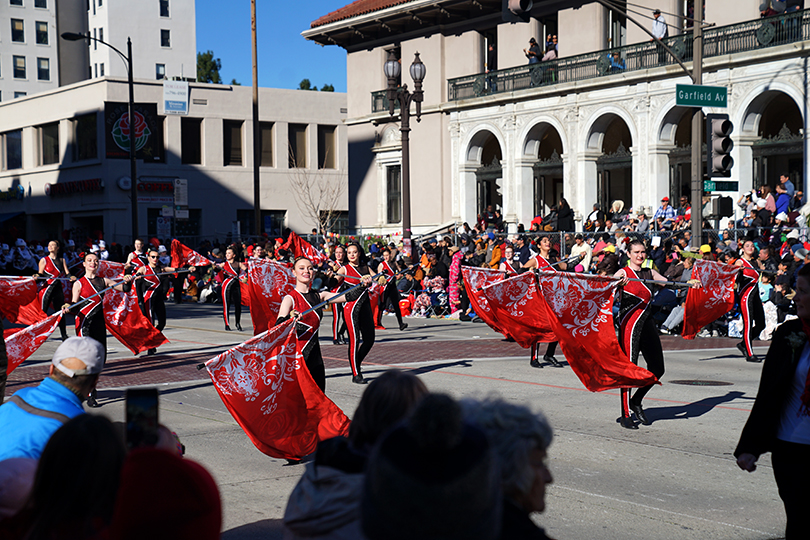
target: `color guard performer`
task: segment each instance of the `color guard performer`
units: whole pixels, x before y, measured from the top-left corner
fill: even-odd
[[[753,240],[747,238],[742,245],[743,255],[734,263],[742,268],[738,276],[738,301],[742,315],[743,323],[743,340],[737,344],[737,348],[743,353],[748,362],[762,362],[752,351],[752,341],[757,338],[766,325],[763,303],[760,298],[758,285],[759,273],[756,267],[756,248]]]
[[[48,307],[52,307],[56,311],[60,310],[65,302],[65,298],[61,278],[70,277],[70,281],[76,281],[75,276],[70,276],[65,259],[59,255],[60,243],[55,240],[48,242],[48,255],[40,259],[38,272],[35,276],[46,278],[45,284],[39,292],[39,296],[43,312],[47,312]],[[62,341],[65,341],[68,337],[66,330],[66,321],[64,317],[58,322]]]
[[[222,285],[221,291],[223,307],[223,314],[225,325],[225,330],[230,332],[229,319],[229,305],[233,304],[234,308],[235,326],[238,331],[242,331],[241,322],[241,291],[240,286],[241,276],[243,272],[247,271],[247,266],[237,261],[235,249],[232,245],[225,250],[225,261],[217,266],[224,271],[225,275]]]
[[[139,306],[143,314],[155,327],[158,331],[162,331],[166,324],[166,310],[165,306],[166,288],[163,286],[165,282],[164,276],[156,275],[165,272],[170,273],[179,270],[172,267],[165,267],[159,262],[159,250],[151,247],[147,252],[148,265],[139,268],[137,272],[138,279],[135,283]],[[156,354],[156,347],[148,350],[147,355],[152,355]],[[191,267],[191,272],[196,268]]]
[[[382,250],[383,260],[378,266],[377,273],[385,275],[385,288],[380,296],[381,300],[381,304],[380,311],[384,310],[389,301],[393,303],[396,317],[401,332],[408,327],[408,324],[403,322],[399,303],[401,298],[394,277],[396,274],[394,267],[395,264],[391,256],[391,252],[390,248],[386,247]]]
[[[353,376],[352,382],[359,384],[365,384],[360,367],[363,360],[369,353],[375,341],[375,329],[368,290],[364,288],[362,293],[358,299],[344,303],[343,312],[349,335],[349,360]],[[362,281],[363,277],[371,275],[364,250],[358,243],[352,242],[347,247],[347,254],[349,263],[338,270],[337,275],[338,279],[344,279],[343,290]],[[362,338],[362,346],[360,343],[358,338]]]
[[[556,271],[553,265],[559,261],[559,259],[551,256],[551,242],[549,236],[543,236],[536,242],[540,253],[527,261],[521,268],[529,269],[536,268],[542,271]],[[558,341],[548,343],[543,360],[555,367],[565,367],[554,356],[558,343]],[[532,350],[530,364],[532,367],[541,368],[543,367],[537,358],[539,354],[539,343],[532,344]],[[562,270],[566,269],[566,263],[559,263],[558,265]]]
[[[129,273],[136,271],[140,268],[147,265],[148,262],[145,250],[144,251],[145,244],[141,238],[136,238],[134,241],[134,251],[129,254],[126,261],[125,266],[126,271]]]

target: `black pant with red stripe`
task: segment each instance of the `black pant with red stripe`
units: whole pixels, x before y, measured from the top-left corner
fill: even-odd
[[[620,345],[626,343],[627,339],[631,340],[630,350],[625,350],[632,362],[638,366],[638,353],[643,354],[648,370],[660,380],[665,371],[663,352],[657,328],[652,318],[644,314],[642,321],[638,321],[632,330],[628,329],[623,330],[634,332],[632,336],[620,336]],[[621,389],[621,401],[622,417],[630,417],[630,404],[639,405],[654,384],[649,385],[638,388],[630,399],[630,389]]]
[[[46,313],[49,306],[53,308],[54,312],[61,310],[62,306],[65,302],[64,292],[60,281],[57,281],[46,288],[42,298],[42,311]],[[63,339],[67,339],[66,324],[66,320],[63,316],[58,325]]]
[[[739,303],[743,321],[743,343],[748,357],[753,356],[752,341],[757,339],[766,326],[763,304],[759,294],[759,290],[756,280],[742,287],[740,294]]]
[[[222,293],[223,305],[223,316],[226,327],[229,327],[229,323],[228,314],[230,305],[233,305],[234,311],[234,316],[235,324],[239,325],[241,321],[241,294],[240,281],[237,279],[233,279],[223,287]]]
[[[375,329],[372,311],[368,295],[364,294],[358,301],[344,303],[344,315],[349,337],[349,359],[353,377],[361,374],[361,363],[371,350],[375,340]]]

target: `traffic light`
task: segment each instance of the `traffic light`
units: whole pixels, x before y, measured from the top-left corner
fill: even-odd
[[[727,114],[706,114],[707,144],[707,170],[709,178],[720,177],[730,178],[733,164],[733,160],[730,154],[733,147],[733,143],[731,139],[731,134],[733,130],[733,125]]]
[[[512,23],[519,22],[528,22],[530,17],[530,13],[533,7],[533,0],[502,0],[502,15],[503,21]]]
[[[733,198],[721,196],[716,198],[712,199],[711,214],[712,216],[721,217],[730,217],[734,215]]]

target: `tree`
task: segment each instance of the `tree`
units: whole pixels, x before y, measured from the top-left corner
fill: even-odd
[[[299,90],[313,90],[313,89],[311,82],[309,79],[305,78],[299,84]],[[317,87],[313,88],[317,91]]]
[[[219,72],[222,67],[220,59],[214,57],[213,51],[209,50],[204,53],[197,52],[197,82],[218,84],[222,84],[222,80]]]
[[[241,86],[241,82],[240,84],[235,78],[232,78],[230,85],[237,86]]]
[[[322,92],[334,92],[335,90],[333,85],[329,84],[324,84],[321,89]]]
[[[290,177],[293,194],[298,208],[301,213],[309,222],[317,227],[321,235],[331,232],[342,213],[338,208],[342,207],[343,198],[348,184],[340,180],[339,175],[326,175],[324,169],[313,170],[305,168],[292,168]],[[295,163],[295,158],[292,148],[290,154],[291,163]]]

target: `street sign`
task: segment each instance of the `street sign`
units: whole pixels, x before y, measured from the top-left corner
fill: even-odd
[[[739,191],[739,186],[738,181],[720,181],[704,180],[704,185],[703,189],[708,192],[717,191]]]
[[[723,87],[694,85],[684,85],[678,84],[676,87],[676,105],[688,107],[718,107],[723,108],[727,107],[727,88]]]

